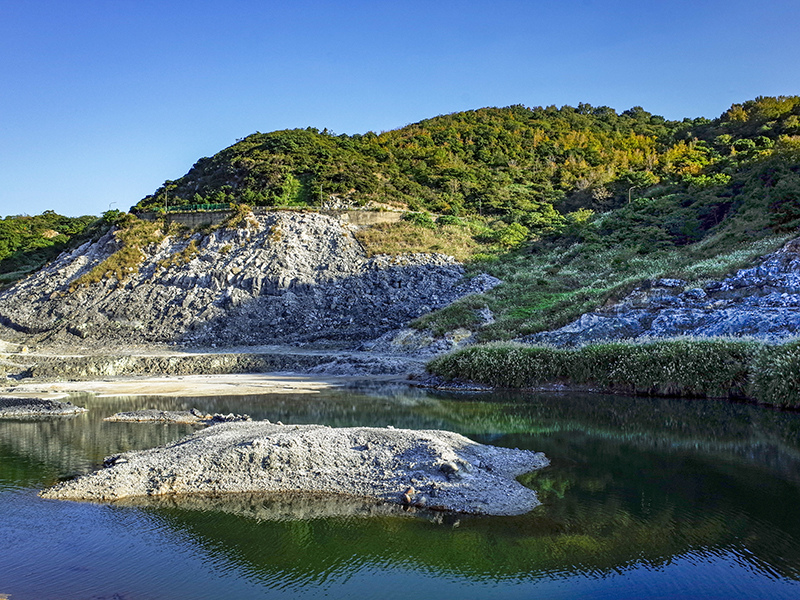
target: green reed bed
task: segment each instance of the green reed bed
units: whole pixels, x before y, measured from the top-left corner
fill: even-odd
[[[613,342],[589,345],[578,349],[569,349],[508,343],[494,343],[471,347],[435,359],[428,364],[429,372],[447,379],[461,379],[499,387],[522,388],[557,383],[591,386],[618,392],[646,395],[748,399],[779,406],[800,407],[800,341],[778,346],[750,340],[682,338],[647,342]]]
[[[750,383],[751,395],[758,401],[778,406],[800,408],[800,340],[777,346],[763,346],[755,356],[750,365]]]

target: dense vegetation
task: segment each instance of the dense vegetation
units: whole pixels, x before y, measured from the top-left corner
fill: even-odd
[[[532,387],[556,383],[582,384],[619,392],[653,395],[750,399],[777,406],[800,408],[800,343],[796,342],[775,346],[747,340],[697,339],[680,339],[641,343],[619,342],[589,345],[578,349],[527,346],[513,343],[498,343],[476,346],[435,359],[427,366],[431,372],[446,378],[465,378],[475,382],[502,387]]]
[[[405,222],[378,237],[396,242],[386,250],[426,249],[413,239],[437,225],[454,240],[449,249],[463,249],[466,236],[476,241],[468,255],[515,248],[530,240],[555,239],[563,246],[582,242],[601,249],[624,247],[632,254],[643,255],[685,247],[737,223],[728,237],[763,236],[776,231],[790,231],[800,226],[800,96],[759,98],[733,106],[716,120],[702,118],[668,121],[637,107],[619,114],[608,106],[488,108],[436,117],[393,131],[347,136],[311,129],[252,134],[212,157],[200,159],[185,176],[164,185],[133,208],[137,210],[227,202],[254,206],[391,205],[413,212],[415,229]],[[459,225],[468,231],[454,232]]]
[[[38,269],[65,249],[76,240],[83,239],[91,225],[97,222],[97,217],[89,216],[74,218],[59,215],[52,211],[46,211],[42,214],[35,216],[8,216],[0,219],[0,288]]]
[[[355,205],[375,203],[454,216],[489,215],[526,228],[525,234],[540,234],[591,221],[592,215],[646,199],[647,209],[634,220],[640,234],[656,233],[658,244],[695,242],[736,208],[755,163],[798,150],[793,136],[800,134],[800,97],[760,98],[734,106],[714,121],[703,118],[669,121],[636,107],[620,114],[608,107],[527,107],[488,108],[436,117],[394,131],[348,136],[310,128],[252,134],[210,158],[201,158],[183,178],[168,182],[137,205],[136,209],[154,209],[179,205],[228,202],[260,206],[315,206],[335,200]],[[773,224],[791,226],[800,216],[790,197],[797,183],[798,171],[775,165],[770,173],[761,173],[761,185],[772,189]],[[672,212],[666,222],[653,225],[653,213]]]
[[[271,206],[311,206],[333,201],[341,205],[391,205],[410,210],[403,222],[361,232],[360,239],[370,252],[441,251],[472,262],[474,271],[487,271],[506,282],[490,294],[470,297],[415,323],[441,333],[460,326],[476,329],[480,321],[476,309],[490,308],[496,321],[479,329],[480,340],[504,340],[562,325],[583,312],[620,297],[644,279],[671,275],[695,282],[725,274],[780,246],[800,226],[800,96],[761,97],[733,106],[716,119],[697,118],[671,122],[637,107],[619,114],[611,108],[590,106],[489,108],[436,117],[388,133],[347,136],[311,129],[252,134],[211,158],[201,159],[184,177],[166,184],[136,208],[157,208],[165,203],[238,202]]]

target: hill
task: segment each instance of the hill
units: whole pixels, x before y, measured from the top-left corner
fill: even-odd
[[[87,216],[72,218],[60,215],[52,211],[46,211],[42,214],[34,216],[23,215],[0,218],[0,289],[24,276],[37,270],[64,250],[72,242],[84,235],[89,227],[97,221],[97,217]]]
[[[409,323],[430,348],[445,349],[459,342],[564,339],[537,334],[569,326],[579,317],[602,318],[635,290],[650,303],[680,302],[686,311],[712,311],[720,290],[737,270],[751,267],[798,235],[800,220],[800,96],[760,97],[734,106],[718,117],[668,121],[637,107],[619,114],[606,106],[488,108],[436,117],[393,131],[349,136],[311,129],[252,134],[210,158],[201,158],[185,176],[167,183],[133,207],[133,213],[156,211],[155,222],[140,221],[134,215],[106,214],[87,245],[2,296],[2,322],[13,331],[48,339],[86,339],[197,344],[340,343],[353,347]],[[445,281],[428,281],[401,311],[392,309],[396,298],[418,287],[411,275],[392,279],[386,267],[428,265],[441,275],[454,269],[439,258],[409,258],[408,253],[450,254],[463,263],[467,277],[485,273],[504,282],[477,293],[464,282],[453,295]],[[291,247],[272,221],[314,221],[317,209],[335,207],[394,208],[405,212],[402,220],[359,229],[332,225],[295,233]],[[234,204],[231,220],[224,227],[181,231],[157,214],[164,208],[208,203]],[[330,272],[350,246],[359,248],[349,276]],[[296,255],[305,256],[300,276],[291,271]],[[746,285],[733,300],[746,308]],[[691,328],[660,327],[656,330],[692,333]],[[780,300],[793,317],[796,302]],[[772,303],[772,290],[756,296]],[[331,250],[313,255],[320,243]],[[260,216],[246,216],[252,206]],[[81,319],[67,317],[77,309]]]
[[[450,257],[439,255],[407,255],[400,259],[383,256],[368,257],[347,224],[334,217],[319,214],[281,211],[245,215],[227,226],[193,231],[159,221],[145,222],[130,215],[122,216],[111,231],[64,254],[40,271],[0,293],[0,332],[3,338],[29,344],[60,344],[73,349],[81,345],[102,351],[116,346],[178,344],[193,347],[292,344],[297,346],[351,350],[465,294],[483,291],[497,283],[491,279],[465,281],[462,267]]]
[[[461,217],[473,215],[492,216],[527,227],[534,235],[563,227],[565,215],[581,208],[601,212],[617,208],[638,197],[660,198],[703,191],[703,201],[697,205],[682,196],[672,198],[688,209],[686,226],[673,223],[665,233],[678,243],[693,241],[722,220],[733,206],[743,183],[741,175],[754,162],[780,152],[787,139],[800,133],[800,96],[760,97],[734,106],[714,120],[703,118],[668,121],[637,106],[620,114],[606,106],[523,107],[486,108],[440,116],[381,134],[340,135],[311,128],[251,134],[210,158],[201,158],[184,177],[166,183],[135,206],[135,210],[208,203],[242,203],[254,206],[392,205],[400,208]],[[784,222],[795,218],[793,211],[776,208]]]

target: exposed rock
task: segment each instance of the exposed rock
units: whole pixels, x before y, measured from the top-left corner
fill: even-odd
[[[337,375],[386,375],[411,373],[424,371],[424,363],[420,358],[405,356],[379,356],[371,353],[300,349],[287,347],[274,347],[258,352],[230,352],[157,354],[109,353],[73,356],[57,354],[45,354],[29,355],[27,364],[16,367],[23,370],[26,376],[44,380],[90,380],[109,377],[151,375],[155,373],[163,375],[196,375],[279,372],[298,372]]]
[[[0,396],[0,418],[38,417],[61,416],[73,416],[87,411],[87,409],[76,406],[69,402],[31,397],[22,397]]]
[[[206,414],[194,409],[187,411],[168,411],[153,409],[144,409],[135,411],[121,412],[105,418],[104,421],[119,422],[152,422],[208,425],[226,422],[235,422],[250,421],[251,417],[247,415],[231,414],[225,415],[217,413],[213,414]]]
[[[74,281],[120,248],[112,233],[63,255],[48,266],[0,294],[0,324],[6,327],[4,338],[80,341],[83,346],[99,339],[105,344],[140,344],[177,342],[191,346],[227,346],[273,344],[314,345],[318,347],[352,348],[402,326],[414,318],[445,305],[466,294],[487,291],[499,281],[485,275],[466,280],[462,267],[450,256],[419,254],[368,257],[349,226],[337,218],[316,213],[274,212],[247,218],[247,229],[219,229],[186,237],[172,236],[143,250],[144,262],[122,283],[113,278],[69,291]],[[185,252],[192,243],[197,252]]]
[[[400,430],[392,428],[333,428],[317,425],[281,425],[261,421],[215,425],[164,447],[117,455],[106,460],[107,468],[71,481],[63,482],[41,493],[46,498],[103,501],[160,495],[229,493],[234,492],[325,493],[375,499],[396,504],[424,505],[429,508],[467,513],[505,515],[526,513],[539,504],[535,492],[517,482],[514,477],[548,465],[548,460],[540,453],[481,445],[455,433],[432,430]]]
[[[701,287],[689,288],[685,282],[677,279],[657,279],[631,292],[622,302],[600,310],[584,314],[577,320],[559,329],[527,336],[521,340],[528,343],[546,343],[558,345],[578,345],[597,341],[646,338],[743,336],[772,341],[778,341],[800,335],[800,240],[793,240],[778,251],[768,256],[757,266],[741,270],[724,280],[708,282]]]
[[[458,328],[438,337],[428,330],[420,330],[408,328],[398,330],[389,332],[377,339],[363,343],[361,349],[365,351],[395,355],[404,355],[429,359],[439,354],[458,349],[471,343],[473,339],[473,332],[463,328]]]

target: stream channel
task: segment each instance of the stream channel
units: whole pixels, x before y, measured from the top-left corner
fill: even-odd
[[[15,600],[108,600],[296,598],[460,598],[750,599],[800,599],[800,414],[718,401],[637,398],[591,394],[448,394],[395,386],[370,386],[308,394],[185,398],[76,396],[71,400],[91,411],[72,418],[0,421],[0,597]],[[119,411],[144,408],[185,409],[194,407],[207,412],[240,413],[281,422],[449,429],[485,443],[546,452],[552,465],[521,480],[538,491],[544,505],[519,517],[485,517],[355,507],[336,499],[241,496],[108,505],[39,499],[36,492],[56,481],[95,469],[106,455],[168,443],[195,430],[187,425],[103,422],[102,418]]]

